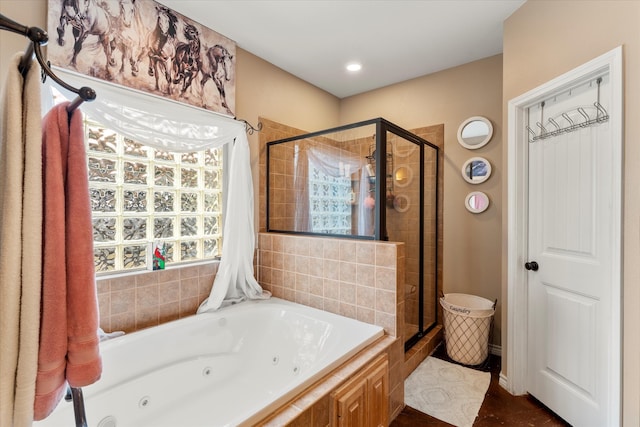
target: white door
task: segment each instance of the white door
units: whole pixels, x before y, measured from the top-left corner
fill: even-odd
[[[616,186],[615,143],[611,135],[609,121],[529,143],[528,253],[527,278],[528,344],[527,391],[572,425],[582,427],[592,426],[599,427],[607,426],[611,410],[608,391],[611,380],[612,350],[607,344],[613,320],[611,299],[620,283],[611,283],[619,266],[614,245],[618,241],[615,215],[619,215],[619,208],[614,208]],[[556,128],[546,119],[552,117],[560,127],[570,126],[570,121],[560,113],[565,112],[576,125],[587,119],[575,107],[579,107],[590,117],[597,117],[594,105],[598,91],[594,78],[572,90],[553,94],[542,109],[539,104],[529,110],[530,124],[543,120],[548,132]],[[600,103],[606,107],[610,103],[608,74],[604,75],[600,90]]]

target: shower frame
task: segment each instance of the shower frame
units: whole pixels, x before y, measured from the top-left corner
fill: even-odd
[[[276,229],[270,226],[270,149],[277,145],[339,132],[366,126],[375,125],[375,152],[372,157],[376,165],[375,172],[375,200],[384,201],[387,193],[387,131],[417,145],[420,155],[419,188],[420,193],[419,212],[420,223],[419,228],[419,269],[418,298],[420,302],[418,309],[418,332],[410,337],[405,337],[405,351],[407,351],[438,324],[438,276],[437,272],[439,259],[438,243],[439,235],[438,231],[439,211],[439,187],[438,183],[439,175],[440,147],[382,118],[376,118],[346,125],[272,141],[266,143],[266,231],[274,233],[282,233],[315,236],[368,240],[389,241],[386,223],[387,217],[386,213],[387,205],[381,202],[375,204],[374,227],[374,232],[372,236],[336,234]],[[435,151],[434,159],[435,163],[434,204],[435,215],[434,238],[434,287],[433,303],[434,318],[430,325],[424,326],[424,254],[425,250],[424,197],[424,180],[425,170],[424,159],[426,146]]]

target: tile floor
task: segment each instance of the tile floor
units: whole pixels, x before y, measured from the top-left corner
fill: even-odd
[[[484,401],[473,425],[475,427],[492,427],[499,426],[520,427],[542,426],[549,427],[570,427],[568,424],[531,396],[512,396],[499,385],[500,358],[492,356],[489,368],[491,372],[491,382]],[[418,427],[427,426],[450,427],[451,425],[421,412],[413,408],[406,406],[396,419],[391,423],[390,427]],[[447,360],[446,352],[441,345],[432,355]]]

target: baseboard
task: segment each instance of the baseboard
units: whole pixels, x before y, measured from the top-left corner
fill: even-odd
[[[489,344],[489,350],[490,354],[497,356],[501,356],[501,346],[499,345]]]
[[[504,389],[508,391],[509,391],[508,385],[508,381],[506,375],[505,375],[501,372],[499,375],[499,385]]]
[[[526,391],[520,394],[517,394],[512,391],[509,384],[507,376],[502,372],[500,372],[499,377],[499,385],[510,394],[515,396],[527,394],[527,392]]]

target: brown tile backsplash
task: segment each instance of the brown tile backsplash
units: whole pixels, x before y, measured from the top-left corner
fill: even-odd
[[[124,331],[128,333],[194,314],[198,306],[210,293],[219,262],[215,261],[204,264],[170,268],[165,270],[134,273],[118,277],[97,277],[98,300],[100,313],[100,327],[106,331]]]
[[[356,319],[367,321],[384,327],[390,336],[400,336],[404,319],[397,314],[403,313],[403,300],[404,290],[398,288],[398,283],[404,283],[403,269],[404,257],[403,243],[372,241],[356,241],[348,239],[314,237],[273,233],[260,233],[258,243],[257,271],[259,284],[277,296]]]

